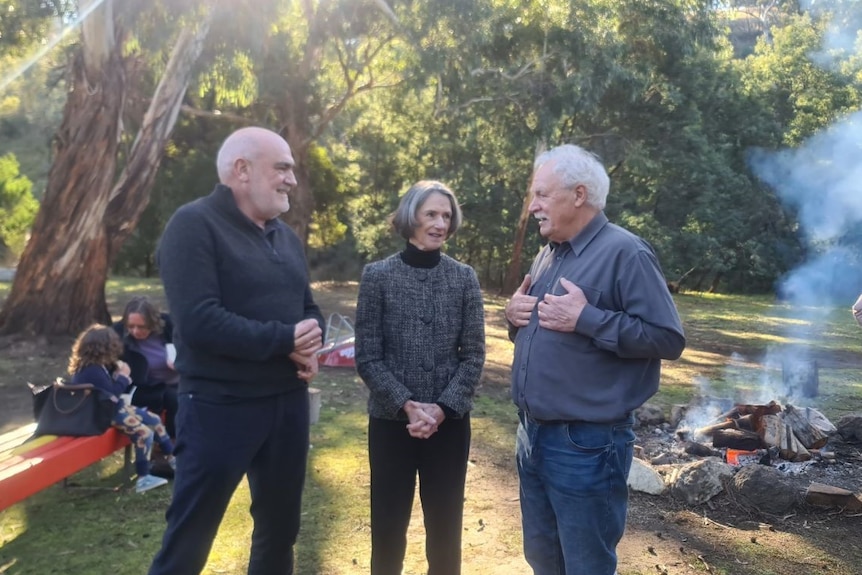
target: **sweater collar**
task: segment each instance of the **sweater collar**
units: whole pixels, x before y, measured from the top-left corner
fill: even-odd
[[[261,228],[257,225],[241,211],[238,207],[231,188],[218,182],[210,196],[218,209],[229,216],[232,220],[243,225],[249,225],[261,232]],[[278,217],[265,221],[263,232],[266,236],[276,229],[287,224],[285,224]]]
[[[441,250],[425,251],[421,250],[408,241],[404,250],[400,254],[401,260],[406,264],[412,267],[428,269],[435,267],[441,261]]]

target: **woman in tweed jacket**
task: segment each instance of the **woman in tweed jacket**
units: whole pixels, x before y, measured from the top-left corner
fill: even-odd
[[[426,555],[429,565],[428,575],[459,575],[464,491],[471,432],[469,412],[485,358],[483,300],[475,270],[441,253],[442,244],[459,228],[462,216],[453,192],[439,181],[421,181],[412,186],[402,198],[392,222],[395,230],[407,240],[404,251],[364,267],[358,298],[355,333],[357,371],[371,392],[368,400],[371,492],[372,575],[401,575],[406,546],[406,534],[411,514],[417,472],[426,533]]]

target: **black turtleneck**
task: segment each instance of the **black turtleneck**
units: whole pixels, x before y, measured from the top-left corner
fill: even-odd
[[[406,264],[412,267],[429,269],[435,267],[440,262],[441,256],[441,250],[425,251],[421,250],[412,243],[408,241],[404,250],[400,254],[402,261]]]

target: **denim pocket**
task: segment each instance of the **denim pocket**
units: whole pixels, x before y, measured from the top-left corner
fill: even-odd
[[[606,424],[594,424],[582,422],[571,423],[566,426],[566,432],[568,439],[572,446],[579,450],[587,452],[596,452],[605,451],[611,448],[613,444],[613,434],[612,427]]]

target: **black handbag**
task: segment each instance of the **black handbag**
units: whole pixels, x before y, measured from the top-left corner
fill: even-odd
[[[36,435],[85,436],[101,435],[110,427],[116,404],[109,399],[103,399],[92,384],[66,384],[59,379],[54,385],[38,394],[34,391],[34,412],[38,410]],[[48,397],[42,399],[43,394]]]

